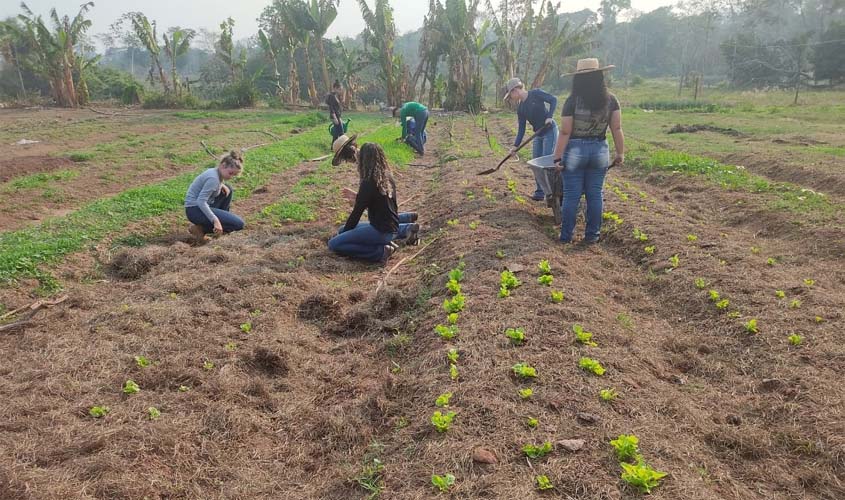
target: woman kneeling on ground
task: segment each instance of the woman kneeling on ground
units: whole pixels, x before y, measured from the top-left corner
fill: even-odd
[[[243,158],[240,152],[232,151],[220,159],[217,167],[208,169],[195,178],[188,189],[185,199],[185,209],[187,218],[192,224],[189,231],[198,242],[206,241],[208,233],[220,234],[243,230],[244,221],[238,216],[229,211],[233,195],[233,189],[223,182],[241,173],[243,168]]]
[[[562,223],[560,237],[561,242],[568,243],[572,240],[577,211],[582,195],[586,197],[586,225],[584,243],[596,243],[599,239],[602,221],[602,192],[605,175],[610,167],[624,164],[624,137],[621,126],[621,111],[617,98],[607,90],[603,71],[613,69],[613,65],[601,68],[596,58],[579,59],[574,74],[571,94],[564,103],[561,128],[554,152],[554,160],[557,170],[563,172]],[[612,132],[616,154],[614,161],[609,167],[609,148],[606,138],[608,126]]]
[[[406,239],[406,244],[416,244],[419,240],[419,226],[416,213],[398,213],[395,184],[383,149],[376,143],[365,143],[358,152],[358,170],[360,181],[358,193],[345,189],[344,194],[350,201],[354,198],[354,207],[345,225],[340,229],[339,233],[328,241],[329,250],[338,254],[372,262],[386,263],[398,247],[396,239]],[[363,211],[367,209],[369,222],[359,222]]]

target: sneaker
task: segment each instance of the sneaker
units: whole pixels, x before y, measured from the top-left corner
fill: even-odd
[[[408,235],[405,241],[407,245],[413,246],[418,245],[420,241],[419,234],[420,228],[420,224],[414,223],[409,225],[408,231]]]
[[[203,243],[209,240],[205,233],[203,226],[196,224],[191,224],[188,231],[194,239],[196,243]]]
[[[539,194],[535,192],[531,197],[532,200],[535,201],[544,201],[545,199],[545,195],[542,193]]]
[[[381,264],[386,265],[390,258],[396,250],[396,248],[392,245],[389,244],[384,246],[384,250],[383,255],[381,259]]]
[[[584,238],[581,242],[585,245],[590,245],[595,244],[599,242],[599,238]]]

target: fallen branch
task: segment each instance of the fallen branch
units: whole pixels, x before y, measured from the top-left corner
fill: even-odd
[[[261,133],[269,136],[278,141],[282,140],[281,139],[280,137],[267,131],[259,130],[248,130],[247,132]]]
[[[418,193],[413,196],[412,196],[405,200],[399,203],[398,206],[402,206],[403,204],[407,203],[416,198],[421,194],[419,193]]]
[[[394,267],[389,270],[386,274],[380,281],[375,292],[376,296],[380,290],[386,283],[389,276],[397,269],[407,261],[415,259],[419,255],[427,248],[433,243],[438,240],[440,236],[439,235],[427,243],[418,251],[410,257],[406,257],[399,261]]]
[[[219,160],[220,159],[217,155],[212,152],[204,141],[200,141],[200,143],[208,154],[214,158],[215,160]]]
[[[318,157],[307,160],[309,162],[318,162],[327,159],[333,155],[324,155],[319,157]]]
[[[97,114],[108,116],[125,116],[140,117],[147,116],[143,114],[129,113],[110,113],[98,110],[92,107],[88,107],[89,110]]]
[[[69,296],[63,296],[53,301],[38,301],[32,304],[14,310],[4,314],[3,316],[0,316],[0,320],[4,320],[17,314],[23,311],[28,310],[18,321],[8,324],[0,326],[0,333],[18,330],[28,325],[32,322],[31,319],[39,310],[57,305],[67,300]]]
[[[0,326],[0,333],[11,332],[22,328],[32,323],[30,320],[22,320],[16,322]]]
[[[264,143],[246,147],[242,148],[241,147],[241,152],[246,152],[250,150],[265,146],[272,144],[274,144],[271,142],[269,143]]]

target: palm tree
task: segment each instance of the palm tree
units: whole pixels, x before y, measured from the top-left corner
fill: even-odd
[[[573,28],[570,21],[560,24],[556,6],[549,0],[545,7],[545,15],[541,12],[537,23],[539,32],[545,41],[543,56],[540,60],[540,64],[530,87],[537,88],[543,85],[549,68],[553,61],[561,62],[566,58],[582,52],[589,46],[592,38],[592,30],[584,28]]]
[[[190,47],[190,43],[196,34],[194,30],[176,27],[169,30],[169,37],[167,34],[163,35],[165,52],[171,62],[171,77],[175,90],[178,95],[181,91],[180,80],[177,74],[177,59],[186,53]]]
[[[22,28],[14,18],[10,18],[4,22],[0,22],[0,55],[6,63],[15,68],[18,76],[21,92],[19,96],[22,100],[26,94],[26,89],[22,73],[21,47],[25,46],[25,41]]]
[[[371,10],[365,0],[357,0],[366,26],[363,35],[364,45],[368,52],[369,60],[380,67],[385,84],[388,104],[393,106],[401,104],[402,96],[400,95],[401,81],[394,69],[396,61],[393,54],[393,50],[396,33],[392,9],[387,0],[375,0],[375,11]]]
[[[324,89],[327,94],[330,90],[330,82],[325,53],[323,38],[328,29],[337,17],[337,6],[338,0],[311,0],[309,8],[309,13],[312,24],[312,33],[315,38],[320,60]]]
[[[155,22],[150,23],[146,16],[139,12],[133,12],[128,14],[131,20],[134,31],[149,54],[151,59],[150,77],[152,82],[152,76],[155,69],[158,69],[159,78],[165,92],[170,92],[170,87],[159,58],[161,50],[158,44]]]

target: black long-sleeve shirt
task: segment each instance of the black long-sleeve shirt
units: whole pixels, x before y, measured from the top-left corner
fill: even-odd
[[[330,118],[334,124],[335,116],[339,124],[341,121],[342,109],[341,104],[336,94],[332,93],[329,93],[326,98],[326,103],[329,109]]]
[[[399,220],[395,184],[391,180],[390,192],[392,196],[380,193],[375,183],[369,179],[365,179],[360,183],[354,207],[347,220],[344,229],[346,231],[356,228],[365,208],[368,212],[368,217],[370,225],[382,232],[390,233],[397,232],[399,228]]]

